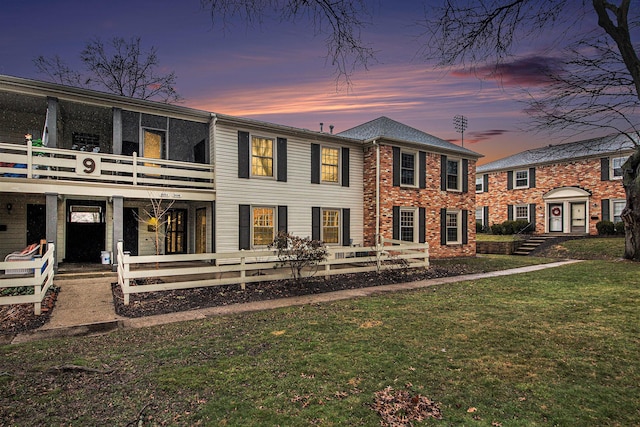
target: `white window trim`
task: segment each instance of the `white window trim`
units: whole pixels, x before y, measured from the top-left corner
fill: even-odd
[[[513,188],[516,189],[520,189],[529,188],[530,181],[530,177],[529,170],[527,169],[522,169],[520,170],[514,170],[513,175]],[[522,172],[526,173],[526,178],[527,182],[526,185],[517,185],[517,180],[518,182],[517,173]]]
[[[519,204],[513,206],[513,218],[515,221],[520,220],[524,220],[529,221],[530,215],[530,205],[528,204]],[[518,208],[525,208],[527,212],[526,218],[524,217],[518,217],[517,214]]]
[[[400,187],[417,188],[419,185],[419,155],[417,151],[407,150],[401,149],[400,154]],[[413,184],[402,184],[402,155],[404,154],[413,155],[414,161],[414,180]]]
[[[612,220],[610,221],[616,223],[615,218],[615,214],[614,216],[615,211],[614,206],[619,203],[623,203],[626,207],[626,199],[611,199],[610,202],[610,214],[609,218]]]
[[[400,240],[402,240],[402,223],[401,221],[403,212],[413,212],[413,243],[418,243],[419,223],[419,215],[418,208],[408,207],[400,207],[400,213],[399,211],[400,218],[398,218],[398,223],[399,227],[398,231]]]
[[[277,214],[278,210],[276,206],[260,205],[250,205],[250,230],[251,248],[265,248],[269,245],[255,245],[254,232],[255,223],[254,220],[254,209],[259,208],[271,209],[273,212],[273,237],[272,241],[275,240],[277,233]]]
[[[483,193],[484,191],[484,174],[478,174],[480,175],[476,175],[476,193]],[[480,184],[480,190],[478,190],[478,184]]]
[[[328,144],[321,144],[320,147],[319,165],[320,173],[320,183],[328,185],[341,185],[342,181],[342,147],[332,145]],[[334,149],[338,151],[338,155],[337,170],[338,177],[337,182],[323,180],[322,171],[323,162],[322,161],[322,152],[324,148],[330,149]]]
[[[446,184],[446,190],[456,192],[462,192],[462,177],[463,173],[462,168],[462,158],[447,158],[447,163],[445,172]],[[448,171],[448,162],[456,162],[458,165],[457,171],[458,169],[457,181],[456,188],[449,188]]]
[[[618,156],[614,157],[611,157],[610,160],[610,175],[609,175],[611,180],[621,180],[623,177],[623,175],[617,176],[614,175],[615,169],[614,164],[614,160],[616,160],[620,159],[621,161],[620,168],[625,163],[629,156]]]
[[[255,134],[250,134],[249,139],[249,173],[251,178],[260,179],[273,180],[277,180],[277,138],[272,136],[268,136]],[[253,146],[254,138],[259,139],[267,139],[272,140],[272,176],[258,175],[253,174]]]
[[[445,220],[447,219],[449,214],[455,214],[457,217],[457,224],[456,228],[457,232],[457,236],[456,241],[449,241],[448,237],[449,235],[448,231],[450,227],[445,224],[446,242],[447,245],[458,245],[462,244],[462,210],[447,210]]]
[[[338,208],[320,208],[320,241],[321,241],[328,246],[342,246],[342,220],[343,222],[342,213],[342,209]],[[338,243],[326,243],[324,237],[324,225],[323,221],[324,217],[324,211],[338,211]]]

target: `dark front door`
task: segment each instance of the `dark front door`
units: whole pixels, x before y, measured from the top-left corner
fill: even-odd
[[[124,208],[123,213],[124,218],[123,231],[124,235],[123,237],[124,251],[129,252],[133,256],[138,256],[138,225],[139,221],[138,210],[137,208]]]
[[[41,239],[46,239],[46,206],[38,204],[27,204],[27,245],[34,243],[39,243]]]
[[[66,225],[66,243],[65,247],[66,253],[64,261],[70,262],[101,263],[101,253],[105,248],[106,229],[105,218],[105,210],[106,204],[104,201],[76,200],[67,200]]]
[[[182,209],[173,209],[168,212],[166,220],[166,237],[165,242],[166,254],[182,254],[186,252],[187,211]]]

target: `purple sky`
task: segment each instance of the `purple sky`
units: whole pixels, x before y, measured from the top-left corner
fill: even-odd
[[[313,28],[304,22],[293,24],[267,20],[259,27],[248,27],[242,22],[225,29],[213,25],[208,11],[201,9],[199,0],[159,0],[153,1],[39,0],[25,1],[9,0],[0,15],[0,74],[44,80],[45,76],[37,73],[33,63],[34,57],[59,55],[71,65],[78,64],[78,55],[88,40],[97,36],[106,41],[113,37],[141,37],[143,46],[157,48],[159,59],[166,72],[175,71],[178,78],[177,90],[184,98],[183,105],[215,112],[258,119],[285,125],[318,130],[322,121],[326,132],[332,124],[336,133],[384,115],[441,138],[460,142],[460,134],[454,131],[453,116],[461,114],[468,118],[468,127],[464,137],[466,147],[485,155],[480,164],[530,148],[565,141],[545,135],[526,132],[527,118],[519,101],[522,86],[534,88],[542,84],[536,71],[545,66],[553,66],[552,48],[558,39],[552,35],[522,50],[519,57],[502,69],[502,86],[492,79],[482,80],[484,69],[475,73],[435,70],[417,56],[425,40],[417,37],[422,30],[414,24],[423,14],[422,0],[372,1],[373,11],[369,19],[372,24],[362,36],[377,52],[377,63],[352,75],[352,86],[336,85],[335,70],[325,63],[326,48],[323,35],[314,36]]]

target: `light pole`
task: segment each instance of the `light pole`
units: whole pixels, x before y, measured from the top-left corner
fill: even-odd
[[[468,122],[466,117],[462,115],[455,115],[453,121],[454,127],[457,132],[461,133],[462,139],[462,147],[464,147],[464,131],[466,130]]]

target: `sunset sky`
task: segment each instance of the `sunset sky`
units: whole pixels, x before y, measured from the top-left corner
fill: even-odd
[[[503,69],[501,84],[491,79],[479,80],[485,73],[481,70],[474,74],[453,70],[437,70],[420,58],[419,52],[426,42],[418,22],[424,15],[423,1],[417,0],[371,0],[371,15],[362,37],[376,52],[377,61],[366,70],[359,70],[352,75],[350,87],[336,82],[335,70],[326,61],[324,35],[316,35],[308,22],[291,23],[268,19],[258,26],[248,27],[243,21],[224,27],[213,24],[209,12],[201,8],[200,0],[110,1],[78,0],[7,0],[0,15],[0,74],[43,80],[47,77],[37,73],[33,60],[41,54],[47,57],[58,54],[71,65],[80,68],[79,53],[91,38],[100,37],[104,42],[113,37],[141,37],[144,48],[156,47],[163,71],[177,73],[177,90],[184,99],[184,106],[315,130],[323,123],[325,132],[333,124],[337,133],[384,115],[438,137],[460,143],[460,134],[454,130],[453,116],[464,115],[469,121],[464,137],[466,147],[484,155],[481,164],[533,147],[563,142],[567,139],[525,131],[528,123],[519,99],[523,99],[525,86],[535,91],[542,83],[536,70],[552,61],[558,36],[550,34],[519,50],[517,57]],[[595,17],[584,25],[596,26]]]

